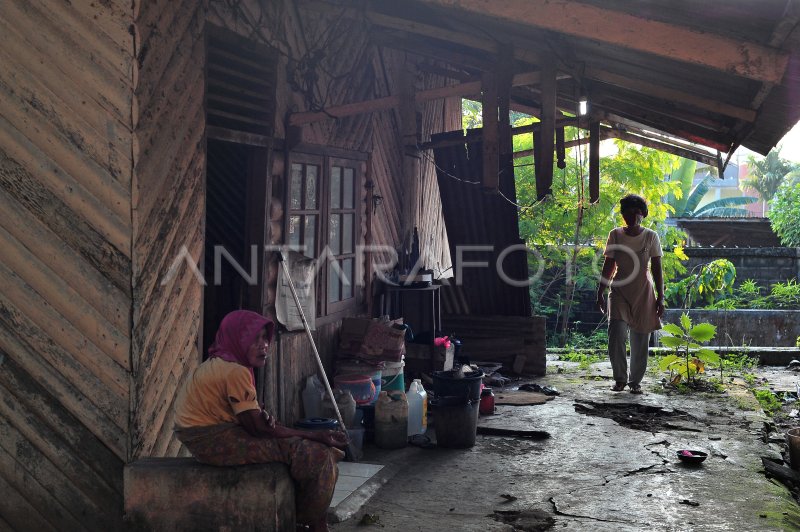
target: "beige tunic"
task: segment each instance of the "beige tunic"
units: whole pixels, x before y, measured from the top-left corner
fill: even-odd
[[[659,238],[655,231],[645,228],[639,235],[629,236],[619,227],[609,233],[604,256],[614,259],[616,263],[616,269],[610,284],[611,290],[608,301],[608,318],[623,320],[636,332],[648,333],[661,328],[661,323],[656,311],[656,299],[649,267],[650,258],[663,256]]]

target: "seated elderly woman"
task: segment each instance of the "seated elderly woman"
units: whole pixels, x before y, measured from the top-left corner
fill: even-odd
[[[331,431],[301,431],[282,426],[257,403],[253,369],[266,365],[269,344],[273,338],[274,322],[252,311],[234,311],[225,316],[209,351],[209,358],[194,371],[179,394],[176,404],[176,435],[198,461],[211,465],[226,466],[258,463],[281,462],[287,464],[296,487],[296,514],[298,523],[307,526],[314,531],[327,531],[326,516],[338,475],[337,462],[345,456],[340,449],[347,445],[344,433]]]

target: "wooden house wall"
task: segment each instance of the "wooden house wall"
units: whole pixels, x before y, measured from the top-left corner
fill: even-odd
[[[372,243],[396,248],[399,242],[400,222],[405,178],[402,174],[402,145],[395,111],[391,110],[308,124],[289,141],[338,148],[369,154],[369,175],[374,184],[374,193],[384,197],[372,218]],[[330,84],[324,76],[318,82],[327,105],[362,101],[397,93],[397,73],[406,61],[415,62],[417,58],[403,53],[380,49],[369,42],[368,34],[358,21],[334,20],[336,31],[349,36],[345,44],[332,47],[331,60],[326,66],[327,72],[348,72],[352,74]],[[317,34],[317,29],[327,27],[316,14],[293,7],[291,2],[273,2],[268,7],[244,1],[235,12],[227,5],[213,1],[210,6],[209,22],[283,48],[277,86],[285,88],[289,86],[286,76],[287,57],[299,58],[306,52],[308,44],[304,36]],[[301,416],[300,395],[306,377],[317,372],[312,352],[304,333],[285,333],[278,338],[263,377],[264,402],[273,406],[282,422],[291,423]],[[432,155],[423,160],[416,219],[421,241],[433,258],[429,264],[444,270],[450,267],[449,249],[441,213],[441,207]],[[268,242],[274,245],[284,244],[285,152],[279,151],[273,154],[272,181],[273,196],[270,212]],[[433,133],[460,128],[461,120],[460,99],[427,103],[421,107],[422,135],[424,141]],[[326,369],[332,374],[341,320],[321,324],[314,335]],[[276,95],[276,137],[285,141],[290,136],[283,125],[287,111],[304,110],[306,103],[299,92],[280,89]],[[264,312],[273,314],[278,264],[273,259],[266,268]],[[417,89],[441,86],[446,80],[426,73],[418,79]],[[366,210],[372,203],[365,188],[362,192],[362,244],[367,222]],[[247,18],[268,20],[256,34]]]
[[[135,108],[139,110],[135,138],[137,145],[133,186],[133,249],[132,282],[134,295],[132,320],[134,407],[131,431],[132,459],[144,456],[174,456],[180,452],[180,444],[173,434],[174,400],[185,378],[201,360],[197,345],[202,321],[202,284],[186,262],[197,264],[202,260],[205,212],[204,65],[205,51],[204,34],[206,11],[205,3],[192,0],[170,2],[142,1],[135,22],[139,76],[135,91]],[[164,282],[175,259],[185,256],[169,281]]]
[[[128,446],[131,294],[131,246],[132,91],[135,75],[133,36],[128,32],[133,13],[130,1],[60,2],[9,0],[0,7],[0,249],[0,456],[0,530],[111,530],[120,526],[122,511],[122,467],[131,452]]]

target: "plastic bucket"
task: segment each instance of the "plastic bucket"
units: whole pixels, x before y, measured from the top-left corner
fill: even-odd
[[[405,391],[404,374],[404,361],[398,362],[386,362],[383,371],[382,369],[381,389],[387,391]]]
[[[376,389],[372,377],[368,375],[339,375],[334,378],[335,387],[344,390],[349,390],[357,405],[369,404],[373,402]]]
[[[461,378],[457,378],[458,371],[451,370],[449,371],[438,371],[432,373],[435,395],[438,397],[459,397],[465,400],[479,400],[480,396],[482,380],[484,373],[481,371],[470,373]]]
[[[476,439],[479,410],[479,400],[470,400],[466,401],[461,397],[441,397],[430,402],[434,410],[434,427],[438,446],[449,448],[468,448],[474,446]]]
[[[357,361],[346,361],[337,364],[337,378],[340,376],[366,375],[371,378],[374,388],[374,394],[368,403],[375,403],[382,388],[382,370],[373,365],[368,364]],[[357,399],[357,404],[365,404],[360,402]]]
[[[339,426],[338,420],[326,418],[308,418],[299,420],[294,424],[295,428],[305,430],[336,430]]]
[[[789,451],[791,469],[800,470],[800,428],[794,428],[787,431],[787,437],[786,435]]]

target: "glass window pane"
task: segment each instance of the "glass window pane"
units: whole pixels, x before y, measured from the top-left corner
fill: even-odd
[[[350,258],[342,260],[342,286],[341,299],[345,300],[353,297],[353,282],[354,284],[353,273],[354,259]]]
[[[339,276],[336,272],[338,269],[338,261],[332,261],[329,265],[328,286],[328,302],[336,302],[341,300],[341,293]]]
[[[332,255],[341,255],[341,214],[331,214],[329,217],[329,240],[328,242]]]
[[[331,173],[330,200],[330,208],[335,209],[341,209],[341,167],[333,166]]]
[[[313,165],[308,165],[306,168],[306,178],[305,209],[317,209],[317,194],[318,182],[317,178],[318,172],[318,167]]]
[[[293,163],[291,170],[290,195],[290,208],[296,210],[302,208],[302,185],[303,165],[301,164]]]
[[[300,233],[301,217],[296,215],[289,217],[289,227],[288,244],[295,247],[300,245]]]
[[[304,239],[303,243],[305,246],[304,254],[313,259],[316,255],[316,233],[317,215],[305,215]]]
[[[342,254],[353,253],[353,242],[354,238],[353,231],[354,214],[350,213],[342,214]]]
[[[343,189],[343,208],[348,209],[353,209],[355,200],[354,193],[354,170],[351,168],[344,168]]]

